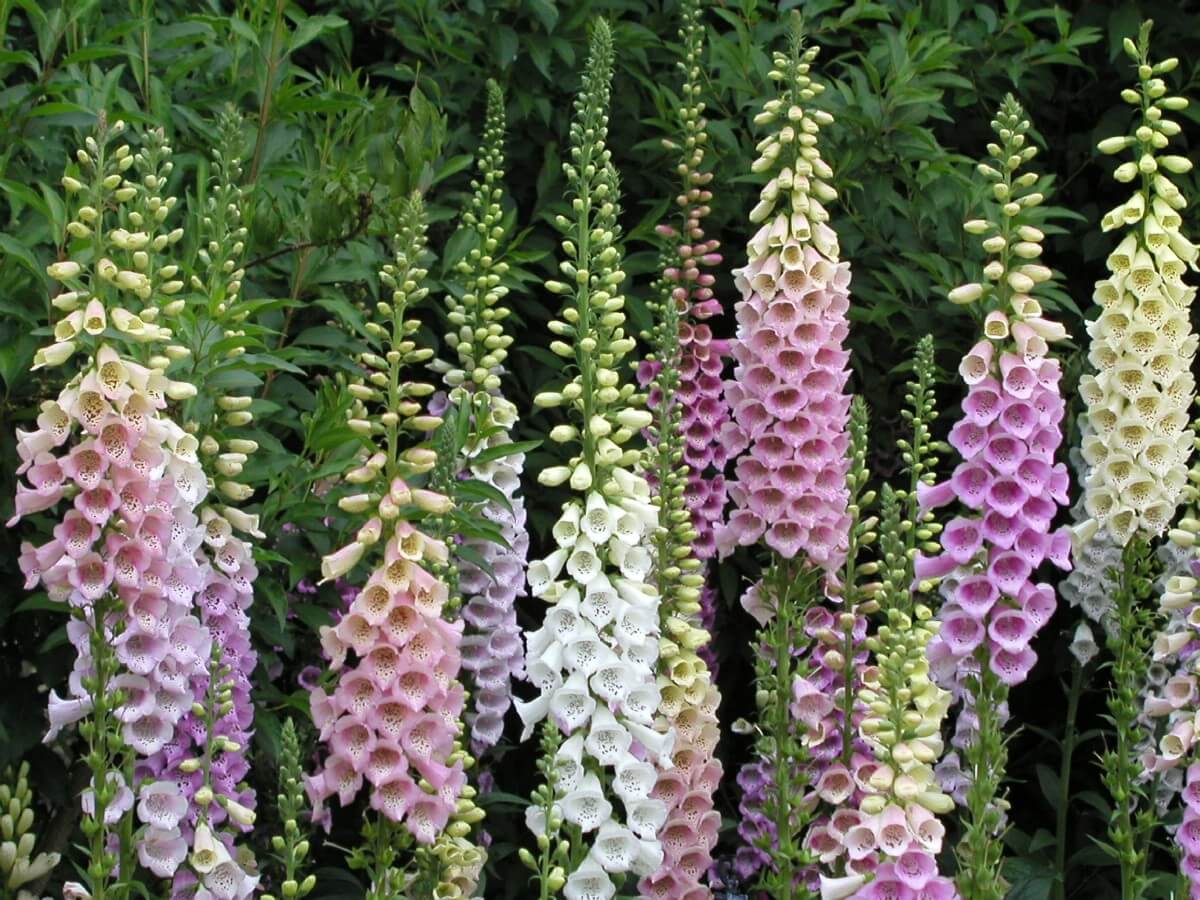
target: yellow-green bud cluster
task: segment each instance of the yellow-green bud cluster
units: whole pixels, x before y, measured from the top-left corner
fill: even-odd
[[[985,337],[996,342],[1014,338],[1023,356],[1044,357],[1048,343],[1067,336],[1060,324],[1043,319],[1040,304],[1032,295],[1038,285],[1050,280],[1053,272],[1039,261],[1045,233],[1029,220],[1037,217],[1029,214],[1043,203],[1044,195],[1038,188],[1039,174],[1020,169],[1037,155],[1037,147],[1026,142],[1031,125],[1018,101],[1008,94],[991,125],[1000,141],[987,144],[988,160],[977,165],[977,172],[992,185],[990,191],[1000,214],[994,218],[975,218],[964,223],[964,231],[979,238],[988,260],[983,269],[984,281],[962,284],[949,292],[950,302],[963,305],[993,298],[984,327]]]
[[[36,836],[33,830],[34,822],[33,798],[28,779],[30,766],[23,762],[15,773],[11,768],[6,771],[0,787],[0,884],[5,889],[4,893],[13,892],[13,897],[24,886],[45,876],[57,866],[60,860],[60,853],[35,853]]]
[[[241,119],[233,109],[223,112],[218,124],[219,141],[212,153],[212,176],[209,197],[200,220],[201,245],[196,253],[201,269],[189,279],[192,289],[199,294],[199,304],[207,321],[222,330],[222,357],[233,360],[245,352],[245,331],[237,327],[250,312],[237,304],[245,271],[242,263],[248,231],[242,220],[243,191],[240,185],[242,170],[241,159],[227,149],[238,145]],[[253,424],[252,397],[219,393],[214,396],[210,422],[199,426],[201,456],[214,489],[233,503],[247,501],[253,494],[252,488],[238,480],[249,457],[259,448],[255,440],[238,436],[239,430]],[[234,510],[205,507],[200,514],[209,529],[225,530],[231,525],[261,539],[257,518]],[[207,345],[189,349],[188,353],[216,365]]]
[[[146,133],[142,149],[134,153],[128,144],[113,145],[126,128],[122,121],[109,125],[103,118],[95,135],[87,137],[62,182],[75,209],[66,227],[70,257],[47,266],[47,274],[63,288],[51,300],[52,306],[64,315],[54,325],[52,343],[36,351],[33,368],[62,365],[81,348],[93,353],[103,341],[123,340],[146,347],[143,360],[152,370],[165,371],[174,360],[188,356],[188,348],[172,342],[173,330],[162,323],[182,311],[185,300],[175,297],[185,285],[169,252],[183,236],[182,228],[169,228],[167,220],[178,199],[163,193],[173,168],[170,148],[161,129]],[[183,400],[195,395],[194,385],[168,381],[163,392],[172,399]]]
[[[489,81],[486,121],[480,152],[478,178],[472,181],[473,196],[462,217],[463,225],[475,231],[476,243],[455,267],[466,289],[461,298],[447,295],[448,320],[453,329],[446,335],[447,344],[457,352],[459,366],[445,372],[447,384],[495,392],[500,386],[500,376],[513,337],[504,333],[502,322],[510,315],[510,310],[499,303],[509,291],[500,281],[508,270],[508,264],[497,259],[504,233],[501,199],[503,195],[505,115],[503,93],[495,81]]]
[[[821,157],[818,142],[819,129],[832,123],[833,117],[828,112],[811,108],[811,103],[825,88],[808,74],[820,48],[811,46],[798,53],[775,52],[769,77],[784,87],[781,96],[766,103],[755,119],[755,124],[776,126],[755,147],[759,155],[751,165],[753,173],[776,172],[760,191],[759,203],[750,212],[750,222],[763,224],[749,243],[750,259],[765,257],[770,248],[780,247],[788,241],[810,243],[826,257],[836,258],[840,255],[837,235],[828,224],[829,215],[824,205],[836,199],[837,193],[830,183],[834,172]]]
[[[426,363],[433,355],[432,349],[419,347],[413,337],[421,325],[417,319],[407,317],[409,309],[428,295],[428,288],[423,283],[428,271],[419,264],[426,245],[426,225],[424,207],[419,195],[414,194],[405,204],[394,240],[394,262],[383,267],[379,279],[391,292],[390,300],[381,300],[375,305],[379,320],[369,320],[365,327],[375,347],[358,358],[366,373],[350,382],[348,389],[353,398],[349,415],[350,429],[366,438],[373,450],[362,465],[347,473],[346,480],[353,484],[369,485],[383,472],[389,477],[429,470],[434,462],[430,451],[419,449],[400,451],[400,433],[410,431],[421,437],[441,425],[441,418],[427,414],[421,401],[435,390],[430,383],[401,380],[404,367]],[[346,498],[353,504],[358,498]]]
[[[554,485],[569,481],[572,488],[581,492],[608,483],[607,472],[617,466],[632,467],[640,461],[640,451],[625,446],[635,434],[653,421],[632,385],[623,381],[620,370],[623,359],[636,345],[633,337],[625,333],[624,297],[620,288],[625,278],[620,241],[618,176],[606,144],[613,58],[612,36],[607,24],[599,19],[570,131],[570,159],[562,165],[573,195],[571,216],[559,216],[555,222],[563,234],[560,271],[565,280],[545,283],[548,290],[565,298],[560,317],[548,325],[557,339],[550,344],[552,352],[572,362],[578,373],[561,388],[535,395],[534,404],[546,408],[565,407],[571,411],[574,422],[556,427],[549,436],[558,443],[579,442],[581,451],[564,466],[549,467],[538,474],[540,483]]]
[[[940,626],[927,607],[917,604],[912,615],[895,608],[887,610],[887,623],[866,641],[876,663],[863,673],[859,698],[869,710],[859,728],[881,764],[870,777],[870,785],[879,792],[864,799],[862,809],[871,815],[880,812],[892,799],[903,804],[915,802],[936,814],[947,814],[955,804],[938,786],[933,769],[944,749],[940,728],[950,706],[951,695],[931,680],[926,648]]]

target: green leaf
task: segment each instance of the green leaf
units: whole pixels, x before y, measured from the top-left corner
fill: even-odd
[[[527,441],[515,441],[496,445],[482,449],[469,458],[468,465],[480,465],[517,454],[526,454],[536,449],[542,445],[543,441],[539,440],[531,440]]]
[[[347,20],[335,15],[315,15],[304,19],[298,26],[292,36],[289,46],[289,52],[294,53],[299,49],[328,32],[348,26]]]
[[[511,510],[511,505],[507,496],[493,485],[478,479],[463,479],[454,483],[454,498],[456,502],[492,502],[506,509]]]

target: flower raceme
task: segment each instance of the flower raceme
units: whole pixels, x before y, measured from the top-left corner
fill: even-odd
[[[1124,100],[1141,109],[1144,116],[1132,135],[1109,138],[1099,144],[1101,152],[1111,154],[1133,149],[1135,159],[1116,167],[1117,182],[1138,184],[1129,200],[1104,215],[1101,230],[1127,229],[1125,235],[1106,260],[1110,277],[1097,282],[1093,297],[1102,310],[1087,327],[1091,340],[1088,357],[1096,373],[1082,376],[1079,387],[1086,403],[1092,433],[1085,438],[1081,449],[1090,469],[1085,485],[1085,504],[1091,519],[1080,528],[1081,541],[1099,528],[1106,529],[1119,546],[1125,546],[1136,532],[1153,538],[1166,530],[1173,518],[1186,477],[1194,437],[1189,412],[1196,391],[1191,366],[1197,348],[1188,313],[1197,289],[1182,282],[1187,268],[1196,269],[1198,248],[1183,235],[1181,213],[1188,203],[1169,176],[1190,171],[1192,164],[1185,156],[1160,155],[1181,127],[1163,114],[1186,108],[1187,98],[1169,96],[1162,76],[1178,66],[1175,58],[1151,66],[1143,59],[1139,68],[1139,87],[1122,92]],[[1131,40],[1126,52],[1139,53]]]
[[[245,773],[244,760],[235,761],[202,800],[194,794],[196,769],[179,770],[197,733],[193,708],[206,692],[214,633],[224,638],[219,623],[200,610],[200,597],[214,581],[231,580],[247,603],[254,569],[246,545],[232,535],[233,525],[254,533],[253,516],[204,505],[210,486],[197,454],[207,448],[168,417],[168,401],[194,398],[196,386],[167,378],[170,362],[190,355],[162,322],[184,310],[184,299],[169,299],[184,287],[166,253],[183,235],[165,224],[176,198],[160,196],[171,170],[170,149],[160,131],[147,134],[140,152],[108,145],[124,128],[102,124],[98,138],[88,138],[76,158],[96,179],[90,187],[70,175],[63,180],[70,193],[81,195],[69,235],[84,243],[103,235],[106,251],[88,270],[74,260],[53,264],[48,272],[65,287],[52,304],[65,314],[55,327],[55,343],[36,356],[36,366],[60,365],[77,353],[86,354],[81,368],[55,400],[44,403],[35,431],[17,434],[25,483],[18,488],[17,517],[72,502],[48,544],[24,546],[20,562],[30,587],[39,584],[76,611],[67,635],[78,652],[67,699],[51,694],[49,739],[68,723],[113,712],[123,742],[139,758],[137,812],[144,825],[136,847],[141,862],[162,878],[175,876],[187,853],[193,826],[206,803],[248,826],[253,817],[242,801],[253,801],[238,785]],[[84,807],[113,827],[136,800],[119,771],[95,772]],[[188,878],[223,896],[246,896],[258,880],[231,859]],[[242,748],[251,710],[243,701],[227,749]],[[108,753],[93,753],[93,765],[115,765],[122,750],[110,743]],[[237,624],[238,656],[249,654],[243,619]],[[107,854],[102,831],[93,833],[93,854]],[[135,165],[140,175],[137,184],[122,175]],[[91,725],[94,736],[108,727],[102,717]]]
[[[322,628],[322,645],[339,682],[331,694],[318,687],[310,696],[314,720],[329,751],[319,771],[305,782],[316,818],[334,794],[345,807],[368,782],[371,807],[387,821],[403,824],[411,837],[442,861],[461,857],[446,828],[481,818],[464,774],[468,759],[460,743],[465,692],[460,684],[462,621],[447,622],[441,615],[450,593],[446,582],[431,573],[434,568],[444,571],[450,557],[446,546],[409,520],[423,513],[441,516],[451,509],[451,500],[435,491],[409,486],[407,479],[429,472],[437,462],[436,453],[420,445],[401,450],[405,431],[421,436],[441,425],[441,418],[427,414],[418,399],[431,395],[433,386],[404,379],[403,367],[428,361],[432,353],[411,340],[419,322],[407,317],[410,307],[428,294],[419,260],[425,248],[424,208],[415,194],[405,207],[395,241],[395,263],[384,268],[380,280],[392,290],[390,300],[376,304],[381,320],[367,325],[381,352],[363,354],[361,361],[370,374],[354,383],[350,427],[366,439],[365,458],[344,477],[361,492],[338,501],[343,511],[369,514],[351,542],[322,559],[322,574],[327,581],[349,574],[363,560],[369,561],[371,573],[336,626]],[[439,871],[441,889],[463,891],[459,878],[469,875],[477,855],[470,852],[465,868]]]
[[[1029,219],[1043,199],[1035,172],[1018,173],[1021,166],[1035,156],[1038,148],[1025,145],[1030,124],[1019,104],[1009,95],[992,124],[1001,144],[988,144],[989,160],[978,166],[999,206],[997,220],[975,219],[964,224],[968,233],[982,236],[982,247],[992,258],[984,267],[985,282],[966,284],[949,292],[952,303],[986,303],[982,337],[960,362],[959,373],[967,388],[960,420],[952,428],[948,440],[961,459],[950,478],[937,485],[922,484],[918,497],[923,512],[958,501],[963,512],[943,524],[937,556],[917,555],[913,575],[923,591],[939,580],[947,600],[940,612],[940,628],[928,647],[928,658],[938,682],[965,704],[956,729],[973,780],[966,788],[965,826],[958,847],[958,884],[965,896],[990,896],[1005,889],[999,866],[1003,850],[1000,838],[1006,801],[1001,791],[1005,760],[1003,729],[1007,689],[1024,681],[1038,658],[1030,644],[1057,608],[1053,587],[1035,580],[1036,571],[1046,560],[1064,570],[1070,568],[1070,531],[1051,527],[1060,507],[1067,504],[1069,479],[1065,465],[1053,459],[1062,442],[1065,405],[1060,392],[1061,366],[1049,353],[1050,344],[1067,336],[1061,325],[1046,318],[1032,292],[1052,274],[1038,262],[1043,234]],[[948,778],[954,774],[947,759],[939,770]]]
[[[720,310],[711,293],[712,276],[700,273],[700,265],[718,263],[716,241],[704,241],[699,222],[712,195],[702,187],[712,176],[699,171],[706,141],[699,81],[704,32],[698,2],[683,5],[681,31],[684,81],[679,114],[683,147],[677,169],[684,183],[677,201],[683,213],[682,232],[660,226],[659,232],[675,243],[663,250],[665,265],[651,338],[654,356],[639,367],[639,381],[653,367],[648,403],[655,420],[649,429],[645,468],[651,474],[657,502],[658,523],[652,538],[663,636],[658,667],[661,698],[655,727],[676,737],[670,758],[659,765],[652,797],[666,804],[666,816],[658,834],[664,852],[661,866],[638,883],[642,896],[667,900],[708,896],[702,882],[711,867],[721,816],[713,808],[713,795],[723,773],[715,755],[719,731],[716,713],[721,699],[707,665],[697,652],[709,642],[709,634],[698,625],[703,610],[704,556],[712,554],[712,520],[723,512],[725,492],[720,473],[725,458],[712,459],[713,430],[729,416],[721,395],[721,354],[706,325],[688,321]],[[706,471],[712,464],[719,472],[710,478]]]
[[[1063,439],[1061,424],[1065,408],[1060,392],[1061,366],[1049,353],[1049,343],[1066,336],[1062,326],[1046,318],[1030,292],[1050,271],[1036,263],[1042,233],[1017,217],[1041,203],[1034,172],[1017,176],[1017,167],[1036,153],[1036,148],[1023,146],[1028,123],[1011,97],[994,123],[1006,146],[988,145],[1003,174],[985,162],[980,169],[1003,201],[1000,225],[975,219],[965,225],[970,233],[991,235],[982,240],[986,251],[1000,255],[984,269],[990,285],[971,284],[950,292],[954,302],[973,302],[985,294],[995,298],[984,322],[984,336],[964,357],[958,370],[967,387],[962,419],[952,427],[948,440],[962,459],[949,479],[933,486],[923,485],[919,499],[923,510],[936,509],[957,500],[966,510],[945,524],[937,557],[918,557],[915,574],[918,581],[954,574],[955,587],[941,614],[941,629],[929,652],[936,668],[946,669],[982,651],[990,669],[1007,686],[1022,682],[1037,659],[1029,643],[1054,613],[1054,589],[1033,579],[1043,560],[1069,569],[1070,541],[1067,531],[1050,529],[1059,507],[1066,504],[1069,479],[1065,465],[1053,459]]]
[[[786,560],[803,553],[810,562],[831,572],[839,567],[846,551],[846,448],[848,353],[842,346],[848,332],[850,264],[839,260],[838,241],[823,204],[835,198],[831,170],[816,147],[819,129],[833,120],[826,112],[805,107],[824,88],[807,74],[818,49],[811,47],[791,69],[777,60],[773,76],[790,80],[784,98],[770,101],[755,121],[776,127],[760,144],[754,172],[775,171],[749,218],[761,226],[748,245],[748,264],[735,272],[735,283],[744,298],[736,305],[737,331],[732,350],[737,365],[725,390],[733,417],[720,434],[730,456],[738,457],[729,491],[735,507],[726,524],[717,528],[717,542],[722,554],[760,540]]]
[[[566,297],[560,319],[550,322],[550,332],[570,340],[554,341],[552,351],[573,361],[574,377],[560,390],[543,392],[534,398],[539,407],[566,407],[571,419],[550,431],[552,441],[581,445],[567,465],[543,469],[538,480],[552,486],[566,483],[573,491],[551,531],[556,547],[546,558],[532,562],[527,573],[529,592],[551,604],[541,627],[527,635],[526,671],[539,696],[516,705],[528,736],[539,721],[550,717],[542,735],[565,734],[563,742],[543,742],[554,758],[543,764],[549,782],[535,794],[547,802],[531,805],[526,821],[541,843],[542,863],[527,855],[526,864],[540,873],[543,897],[561,888],[567,900],[608,900],[616,894],[613,873],[651,874],[664,860],[659,834],[666,817],[666,803],[650,795],[656,784],[656,765],[669,765],[674,734],[657,730],[654,722],[662,700],[656,674],[660,648],[660,598],[652,576],[654,561],[648,542],[659,525],[659,509],[646,478],[632,469],[642,462],[642,452],[627,444],[653,421],[631,384],[623,383],[618,369],[635,342],[624,333],[618,178],[606,145],[613,58],[612,34],[605,20],[593,24],[589,57],[570,132],[571,152],[563,170],[575,199],[572,217],[558,217],[565,256],[559,267],[571,283],[549,282],[547,288]],[[560,819],[576,826],[590,843],[585,856],[574,847],[575,869],[569,873],[553,839]]]

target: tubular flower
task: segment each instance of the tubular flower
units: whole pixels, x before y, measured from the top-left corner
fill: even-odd
[[[167,343],[173,332],[161,323],[180,313],[184,301],[168,299],[182,287],[167,253],[183,235],[166,224],[176,198],[161,196],[173,166],[162,131],[149,132],[140,151],[109,143],[125,130],[120,121],[109,127],[103,117],[96,137],[89,137],[76,156],[91,185],[65,176],[69,191],[80,195],[68,233],[86,243],[90,263],[59,262],[47,270],[65,288],[52,302],[64,315],[55,326],[55,343],[37,353],[35,367],[61,365],[78,352],[83,364],[56,399],[43,404],[34,431],[17,431],[20,483],[14,520],[70,502],[47,544],[23,546],[20,563],[28,587],[44,586],[51,598],[69,604],[73,617],[66,631],[77,655],[66,698],[50,695],[50,740],[65,726],[87,717],[92,786],[82,796],[96,881],[101,889],[117,865],[126,872],[134,847],[116,841],[121,859],[109,847],[117,825],[134,804],[132,789],[121,773],[129,756],[144,759],[178,745],[182,720],[195,698],[195,683],[206,674],[212,641],[210,631],[194,614],[196,597],[204,582],[203,525],[197,513],[209,490],[197,456],[198,442],[167,415],[168,400],[194,396],[194,386],[170,380],[165,371],[184,348]],[[174,813],[144,836],[139,854],[150,854],[155,872],[169,878],[185,855]]]
[[[472,477],[491,485],[505,496],[507,504],[486,500],[481,513],[499,529],[505,543],[466,537],[454,542],[475,558],[482,558],[491,571],[458,554],[456,561],[460,590],[464,593],[462,655],[474,708],[466,715],[475,753],[497,744],[512,700],[511,680],[524,677],[524,661],[515,603],[524,590],[524,574],[529,541],[524,500],[518,494],[525,456],[510,435],[517,422],[516,406],[502,396],[500,389],[507,349],[512,340],[501,325],[511,311],[500,303],[509,290],[500,283],[509,266],[498,258],[505,233],[501,203],[503,188],[504,97],[498,85],[489,81],[487,118],[473,198],[462,218],[462,226],[474,232],[476,244],[456,268],[463,285],[462,299],[447,296],[448,318],[455,329],[446,335],[447,344],[457,350],[458,366],[435,360],[430,367],[442,373],[452,401],[468,403],[476,420],[457,463]]]
[[[163,846],[162,822],[152,819],[166,790],[186,800],[189,812],[176,826],[184,843],[193,841],[196,825],[225,830],[214,834],[235,857],[232,832],[251,830],[256,794],[244,783],[249,770],[246,754],[252,734],[253,717],[250,678],[258,659],[250,639],[249,613],[257,571],[248,537],[262,538],[257,518],[230,505],[203,505],[199,514],[204,537],[199,551],[204,575],[196,600],[198,617],[213,638],[212,658],[207,672],[193,678],[192,691],[198,702],[183,715],[174,740],[139,767],[146,799],[138,807],[140,817],[150,827],[142,855],[156,856],[149,846]],[[236,146],[241,119],[228,112],[219,124],[223,137],[213,154],[214,182],[203,220],[207,229],[199,255],[208,272],[191,278],[199,314],[229,338],[239,336],[235,326],[248,314],[237,305],[243,271],[238,266],[247,230],[241,222],[240,159],[226,156],[221,148]],[[223,390],[205,386],[191,402],[188,419],[207,419],[199,444],[200,460],[210,481],[230,504],[251,492],[235,480],[257,443],[242,436],[241,428],[252,420],[249,397],[230,396]],[[258,878],[226,868],[217,877],[235,885],[238,897],[256,888]],[[177,869],[174,888],[177,895],[188,895],[197,878],[206,883],[207,874]],[[210,347],[202,343],[189,349],[201,372],[222,360],[209,360]],[[196,793],[207,788],[217,802],[198,803]],[[235,359],[244,348],[239,347],[225,355]]]
[[[689,353],[696,350],[684,342],[693,291],[703,291],[702,305],[712,295],[707,285],[693,286],[700,277],[691,246],[664,250],[667,265],[658,285],[657,321],[650,337],[654,349],[651,363],[655,369],[650,400],[654,418],[645,462],[657,493],[658,521],[653,540],[655,585],[660,597],[661,639],[658,684],[662,695],[655,726],[664,733],[675,732],[675,744],[669,763],[659,767],[651,796],[662,800],[668,811],[658,835],[664,851],[662,865],[638,884],[642,896],[670,900],[712,896],[701,883],[711,866],[721,815],[713,809],[713,794],[723,773],[715,754],[719,731],[716,713],[721,697],[698,650],[709,643],[709,635],[698,622],[705,573],[696,548],[706,527],[703,511],[691,503],[697,471],[689,463],[688,389],[683,386]],[[681,117],[686,147],[679,168],[686,182],[680,199],[690,240],[697,239],[699,211],[693,204],[707,202],[708,194],[697,186],[709,179],[697,171],[703,152],[703,123],[698,81],[703,32],[697,3],[684,5],[681,35],[685,50],[680,66],[685,74]],[[715,252],[715,241],[697,249]]]
[[[1086,401],[1091,432],[1082,448],[1090,469],[1085,485],[1085,505],[1090,518],[1083,535],[1105,528],[1119,546],[1125,546],[1136,533],[1151,538],[1163,534],[1173,518],[1184,485],[1194,437],[1189,412],[1196,388],[1190,369],[1198,345],[1190,324],[1190,307],[1196,290],[1182,281],[1186,270],[1196,268],[1197,248],[1180,231],[1186,201],[1169,176],[1191,170],[1191,162],[1183,156],[1160,155],[1180,126],[1162,114],[1187,107],[1186,98],[1169,96],[1161,76],[1178,64],[1171,59],[1152,67],[1147,60],[1145,43],[1139,48],[1130,40],[1126,51],[1139,63],[1139,86],[1121,95],[1141,110],[1142,118],[1133,134],[1100,142],[1101,152],[1110,153],[1133,149],[1134,159],[1115,169],[1118,182],[1138,184],[1131,198],[1102,217],[1102,231],[1128,230],[1106,261],[1110,277],[1098,282],[1093,296],[1102,311],[1087,327],[1091,340],[1088,357],[1096,372],[1082,377],[1078,388]]]
[[[666,803],[650,794],[655,784],[655,766],[670,761],[674,734],[654,728],[662,697],[654,674],[660,648],[659,597],[652,575],[654,558],[647,544],[659,525],[659,510],[646,478],[632,470],[641,460],[641,451],[623,446],[652,422],[630,384],[622,384],[618,367],[635,342],[624,334],[622,308],[617,175],[605,146],[613,51],[608,23],[598,20],[593,27],[590,53],[571,128],[571,155],[563,170],[576,198],[574,219],[560,218],[567,258],[559,266],[572,283],[549,282],[549,290],[570,297],[550,330],[572,342],[556,341],[552,349],[573,361],[577,376],[560,390],[539,394],[534,401],[546,407],[567,406],[572,422],[555,428],[551,439],[582,445],[567,466],[542,470],[538,479],[550,485],[567,481],[576,495],[565,503],[552,532],[557,549],[528,567],[529,592],[550,604],[543,626],[527,635],[526,668],[539,693],[533,701],[516,703],[528,737],[538,722],[549,717],[545,730],[564,734],[545,770],[552,772],[551,803],[531,806],[530,828],[545,838],[562,818],[591,839],[587,855],[573,871],[563,871],[555,841],[542,841],[542,861],[525,860],[542,875],[544,889],[561,887],[568,900],[614,895],[611,873],[651,874],[664,860],[658,835],[666,817]]]
[[[782,98],[770,101],[755,121],[776,129],[759,143],[754,172],[773,172],[749,218],[761,227],[748,244],[748,264],[734,273],[743,298],[735,307],[738,326],[732,350],[736,363],[733,380],[725,388],[733,419],[722,428],[721,439],[731,457],[739,455],[729,491],[736,507],[725,524],[717,527],[716,540],[721,555],[761,539],[784,560],[802,555],[830,573],[842,566],[847,541],[846,485],[848,351],[842,347],[848,331],[850,264],[840,261],[837,235],[830,227],[824,204],[837,197],[829,182],[833,172],[818,153],[817,134],[833,117],[807,104],[824,89],[807,74],[818,51],[814,46],[792,61],[780,53],[773,74],[785,84]]]
[[[1036,569],[1046,560],[1065,570],[1070,567],[1070,539],[1068,530],[1050,531],[1053,520],[1067,500],[1069,478],[1064,464],[1053,461],[1063,437],[1061,423],[1065,406],[1059,391],[1061,365],[1049,355],[1049,344],[1066,336],[1062,326],[1045,318],[1032,292],[1052,274],[1037,262],[1043,233],[1029,222],[1029,212],[1042,203],[1035,172],[1017,173],[1038,151],[1025,143],[1029,125],[1019,104],[1009,96],[992,124],[1003,145],[989,144],[990,161],[978,165],[1000,207],[997,222],[973,219],[964,226],[969,233],[983,236],[983,249],[996,257],[984,268],[986,283],[966,285],[949,292],[953,303],[986,302],[983,337],[964,357],[958,372],[968,387],[961,420],[951,429],[949,441],[961,458],[951,478],[937,485],[921,485],[920,505],[923,512],[960,500],[965,511],[943,525],[937,556],[917,556],[913,574],[923,587],[947,576],[949,598],[940,611],[940,629],[927,651],[934,667],[965,703],[965,752],[969,770],[978,773],[967,794],[967,829],[959,849],[959,884],[967,895],[1000,891],[998,830],[1005,802],[998,795],[1004,760],[1002,731],[1007,690],[1025,680],[1037,657],[1029,644],[1055,611],[1056,601],[1052,586],[1034,581]]]
[[[322,628],[322,644],[339,679],[331,695],[319,688],[311,693],[312,717],[329,752],[318,772],[305,781],[316,819],[321,817],[324,802],[335,794],[343,807],[351,803],[366,781],[370,786],[370,806],[388,822],[404,824],[407,835],[419,845],[434,846],[449,824],[474,808],[464,792],[467,757],[459,742],[465,693],[460,683],[462,622],[447,622],[441,617],[450,589],[430,571],[448,563],[446,544],[427,535],[408,519],[424,511],[443,511],[449,503],[444,496],[408,485],[408,479],[431,468],[430,452],[424,448],[400,449],[405,432],[422,434],[439,426],[440,418],[424,414],[418,399],[433,393],[430,385],[402,380],[402,367],[426,362],[432,354],[411,340],[420,323],[406,317],[410,306],[428,294],[419,260],[425,246],[424,209],[416,194],[408,201],[395,242],[395,263],[381,271],[381,281],[392,290],[391,298],[376,305],[384,324],[372,321],[368,329],[382,352],[362,355],[366,368],[384,376],[355,382],[351,426],[371,440],[366,461],[346,474],[346,479],[366,494],[370,516],[349,544],[322,559],[322,573],[327,581],[352,572],[360,561],[368,560],[371,573],[336,626]],[[357,509],[359,494],[340,500],[342,508]],[[366,402],[378,403],[383,411],[372,418]]]

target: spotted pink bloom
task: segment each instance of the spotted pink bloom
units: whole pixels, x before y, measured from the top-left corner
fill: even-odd
[[[773,247],[734,274],[743,298],[736,306],[739,327],[731,349],[737,364],[725,392],[733,418],[721,427],[720,440],[731,457],[736,457],[735,478],[728,487],[736,508],[727,523],[717,528],[717,543],[722,553],[761,540],[786,559],[804,553],[811,562],[833,573],[845,557],[849,524],[846,487],[849,398],[845,391],[848,374],[846,350],[849,264],[825,257],[813,247]]]
[[[453,813],[464,779],[461,762],[448,764],[464,707],[464,691],[457,681],[461,665],[462,619],[450,624],[439,617],[448,591],[405,548],[415,533],[410,525],[401,521],[386,544],[384,559],[357,593],[337,625],[323,630],[323,645],[343,648],[333,667],[342,673],[332,697],[317,689],[310,695],[313,717],[330,752],[318,773],[305,781],[316,819],[323,819],[325,802],[335,794],[343,806],[349,805],[365,784],[370,786],[370,806],[395,822],[403,822],[418,843],[432,843]],[[421,535],[425,556],[445,554],[445,548]],[[420,788],[423,779],[433,792]]]
[[[147,827],[138,846],[140,860],[157,875],[169,879],[183,860],[197,810],[193,797],[201,776],[182,774],[177,765],[208,738],[190,711],[195,698],[206,689],[212,642],[231,643],[225,662],[245,675],[254,665],[247,618],[222,622],[208,616],[197,604],[211,566],[202,546],[205,532],[196,513],[206,493],[207,480],[188,444],[195,441],[165,414],[166,399],[153,383],[162,376],[101,347],[93,369],[83,371],[78,385],[63,390],[56,401],[44,403],[36,431],[17,433],[24,481],[18,488],[17,517],[56,507],[67,491],[73,494],[71,506],[61,511],[51,540],[40,546],[24,545],[19,563],[30,588],[41,585],[53,599],[83,610],[83,618],[69,621],[66,634],[77,653],[66,696],[50,695],[48,740],[90,712],[91,700],[82,684],[92,670],[92,631],[111,645],[122,668],[114,682],[126,699],[114,712],[124,738],[135,754],[135,781],[156,786],[137,807]],[[245,780],[246,766],[231,765],[219,754],[213,768],[215,791],[247,805],[253,797],[235,787]],[[234,690],[236,728],[218,731],[248,747],[251,725],[248,680]],[[109,619],[98,621],[98,604],[105,599],[117,601]],[[210,814],[219,820],[225,812],[215,804]],[[239,583],[248,599],[250,581]]]

